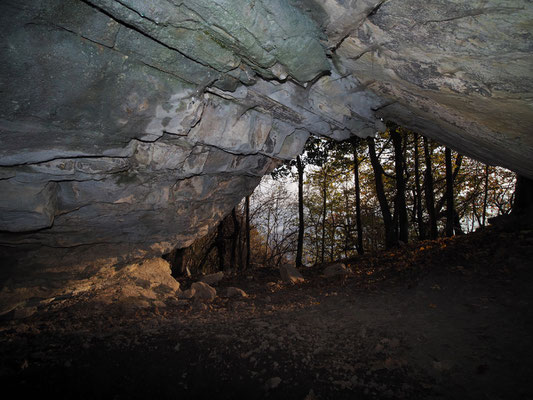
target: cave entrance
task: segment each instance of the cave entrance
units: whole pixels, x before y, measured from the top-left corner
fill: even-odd
[[[189,249],[177,249],[165,256],[172,264],[175,277],[196,272],[207,273],[223,270],[234,272],[265,266],[277,268],[285,264],[294,264],[298,267],[331,263],[340,260],[352,259],[367,253],[371,254],[413,242],[465,234],[487,226],[491,218],[510,214],[515,195],[516,175],[509,170],[485,164],[465,156],[431,139],[389,122],[386,130],[373,137],[363,139],[356,137],[342,141],[313,137],[309,139],[302,154],[295,159],[284,162],[263,179],[252,195],[243,200],[205,237],[197,241]]]

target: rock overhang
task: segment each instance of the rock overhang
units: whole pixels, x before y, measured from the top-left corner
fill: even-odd
[[[57,0],[53,1],[5,1],[2,5],[3,64],[0,69],[4,81],[0,125],[0,190],[0,244],[10,264],[87,267],[99,261],[113,263],[134,258],[159,255],[175,247],[185,247],[206,233],[280,161],[298,155],[310,134],[343,139],[355,134],[364,138],[383,128],[381,119],[393,119],[475,157],[533,177],[531,123],[533,119],[531,57],[532,6],[526,1],[490,2],[477,8],[464,1],[437,0],[428,7],[421,1],[268,1],[206,0],[168,1]]]

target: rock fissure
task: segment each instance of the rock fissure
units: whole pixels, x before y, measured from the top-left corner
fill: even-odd
[[[213,67],[207,63],[203,63],[199,60],[189,56],[184,52],[180,51],[180,49],[172,46],[159,39],[156,37],[149,34],[142,29],[121,19],[116,15],[108,10],[104,7],[97,3],[90,0],[78,0],[90,6],[103,13],[125,27],[134,31],[173,51],[177,52],[191,61],[202,65],[208,67]],[[160,25],[156,22],[151,20],[145,16],[141,16],[141,18],[149,21],[155,23],[153,24]],[[130,10],[132,11],[139,15],[136,11]],[[124,7],[129,10],[130,8]]]
[[[330,47],[331,53],[335,53],[338,48],[342,45],[345,40],[352,36],[357,34],[357,31],[364,20],[363,18],[357,25],[349,27],[348,31],[344,35],[337,43]],[[375,5],[370,7],[368,10],[365,18],[368,19],[377,13],[380,8],[387,0],[381,0]]]
[[[487,7],[485,8],[472,9],[459,15],[449,17],[441,19],[429,20],[422,22],[423,26],[430,23],[437,23],[448,22],[460,19],[479,16],[481,15],[496,14],[507,14],[522,11],[525,9],[522,7],[519,8],[515,7]]]
[[[67,32],[77,36],[85,40],[87,40],[97,45],[103,46],[111,50],[115,50],[114,47],[114,43],[110,45],[103,42],[97,41],[89,37],[82,35],[79,33],[60,25],[51,23],[48,21],[43,21],[39,22],[35,20],[24,25],[27,27],[33,26],[49,28],[53,28]]]
[[[138,16],[151,22],[157,25],[159,25],[159,22],[145,15],[134,8],[130,6],[123,1],[119,0],[115,0],[116,2],[120,4],[127,9],[138,15]]]
[[[126,156],[112,155],[114,156],[108,156],[101,154],[96,154],[90,155],[89,154],[85,155],[72,156],[64,157],[60,157],[52,158],[40,161],[8,165],[4,165],[0,166],[0,168],[4,169],[15,168],[23,166],[34,166],[52,162],[55,161],[60,161],[64,160],[65,162],[69,160],[97,159],[107,159],[111,160],[116,159],[128,159],[131,157],[130,155]],[[142,141],[135,139],[135,141]],[[145,142],[148,143],[154,143],[152,142]]]
[[[366,18],[370,18],[375,15],[386,1],[390,1],[388,0],[382,0],[377,4],[375,5],[367,15]]]

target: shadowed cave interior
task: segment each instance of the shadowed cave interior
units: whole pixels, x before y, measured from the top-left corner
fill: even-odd
[[[25,397],[47,394],[56,398],[132,398],[457,399],[521,399],[531,397],[531,283],[533,175],[533,95],[532,56],[533,8],[528,0],[492,0],[473,2],[458,0],[152,0],[5,0],[0,3],[0,92],[0,377],[3,387]]]

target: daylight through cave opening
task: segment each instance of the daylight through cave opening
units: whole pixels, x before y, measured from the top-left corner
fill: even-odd
[[[290,262],[300,267],[334,262],[340,259],[349,259],[368,252],[375,253],[384,248],[390,248],[413,241],[451,235],[461,235],[487,226],[491,218],[508,214],[519,207],[514,199],[516,182],[515,174],[508,170],[492,166],[451,151],[445,146],[390,122],[387,130],[367,139],[353,138],[341,142],[325,138],[310,138],[304,147],[303,154],[278,166],[262,180],[251,196],[251,211],[242,200],[207,236],[200,239],[187,249],[177,249],[165,256],[177,276],[220,271],[230,274],[245,270],[247,247],[251,246],[251,264],[256,267],[260,266],[277,268]],[[251,230],[247,233],[245,219],[247,212],[251,215]],[[299,251],[303,261],[298,262]],[[247,234],[252,237],[248,244]]]

